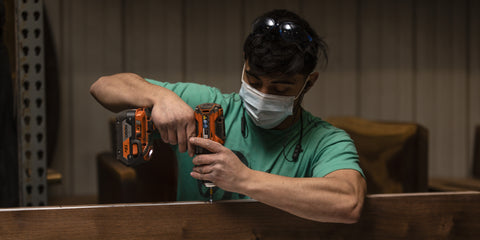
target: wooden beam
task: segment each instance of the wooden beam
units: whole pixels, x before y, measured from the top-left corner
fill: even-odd
[[[456,192],[452,193],[386,194],[367,196],[363,213],[359,222],[351,225],[345,224],[320,223],[303,219],[253,200],[217,202],[210,204],[202,202],[181,202],[173,203],[70,206],[0,209],[0,239],[210,239],[379,239],[474,239],[480,235],[480,192]]]

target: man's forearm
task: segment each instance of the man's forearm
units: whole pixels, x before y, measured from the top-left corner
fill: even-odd
[[[172,91],[166,88],[152,84],[136,74],[130,73],[121,73],[113,75],[102,77],[91,86],[90,91],[97,101],[106,108],[114,112],[118,112],[128,108],[148,107],[152,107],[151,118],[159,132],[164,142],[173,145],[177,145],[180,152],[187,151],[192,157],[194,153],[194,147],[188,143],[188,138],[195,135],[195,123],[193,109],[187,104],[176,94]]]
[[[354,172],[354,170],[341,170],[330,176],[322,178],[293,178],[280,176],[257,171],[253,171],[245,185],[242,193],[264,203],[291,213],[300,217],[323,222],[330,222],[353,223],[358,221],[363,203],[365,191],[365,182],[358,172]],[[348,180],[344,179],[346,174]]]
[[[113,75],[101,77],[91,86],[90,93],[94,96],[96,100],[106,108],[114,112],[118,112],[125,109],[130,108],[152,106],[154,103],[156,96],[162,93],[162,90],[167,90],[161,87],[151,84],[141,77],[132,73],[121,73]]]

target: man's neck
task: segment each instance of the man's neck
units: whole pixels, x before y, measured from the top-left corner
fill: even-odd
[[[300,116],[301,113],[302,115],[302,108],[300,107],[296,107],[298,108],[294,109],[295,114],[288,117],[281,123],[276,127],[272,129],[280,130],[288,128],[294,124],[301,119]]]

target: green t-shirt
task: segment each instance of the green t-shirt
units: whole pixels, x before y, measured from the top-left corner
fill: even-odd
[[[241,161],[251,169],[289,177],[322,177],[334,171],[342,169],[353,169],[363,173],[359,165],[357,152],[353,142],[347,133],[312,115],[306,111],[302,112],[303,124],[302,151],[296,162],[292,162],[292,154],[299,140],[301,125],[299,121],[287,129],[279,130],[263,129],[256,126],[244,110],[242,101],[237,93],[223,94],[216,88],[198,84],[181,82],[173,84],[146,79],[151,83],[164,87],[173,91],[194,109],[198,105],[204,103],[217,103],[221,105],[224,111],[226,139],[224,146],[233,151]],[[178,177],[177,200],[181,201],[200,200],[207,200],[209,196],[209,189],[205,187],[198,181],[190,176],[193,167],[192,158],[186,153],[178,153],[178,148],[174,146],[177,155],[178,165]],[[214,191],[214,200],[239,199],[249,197],[236,193],[227,192],[215,186]],[[242,116],[245,116],[245,137],[242,133],[241,128]]]

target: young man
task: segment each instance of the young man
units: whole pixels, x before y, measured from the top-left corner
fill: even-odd
[[[326,45],[317,35],[307,22],[294,13],[284,10],[273,10],[256,19],[244,45],[244,64],[241,76],[241,88],[239,93],[223,94],[216,88],[190,83],[167,83],[143,78],[135,74],[125,73],[102,77],[91,86],[91,93],[104,107],[116,112],[127,108],[152,107],[152,120],[159,130],[162,140],[176,147],[178,160],[178,200],[207,200],[208,193],[200,180],[208,180],[216,185],[214,199],[236,199],[249,197],[304,218],[320,221],[352,223],[358,220],[362,208],[366,186],[354,144],[347,134],[302,109],[301,104],[304,95],[317,80],[319,73],[314,71],[319,55],[326,61]],[[212,141],[195,137],[194,106],[208,102],[220,103],[224,110],[227,139],[224,146]],[[213,154],[194,155],[194,145],[209,149]]]

